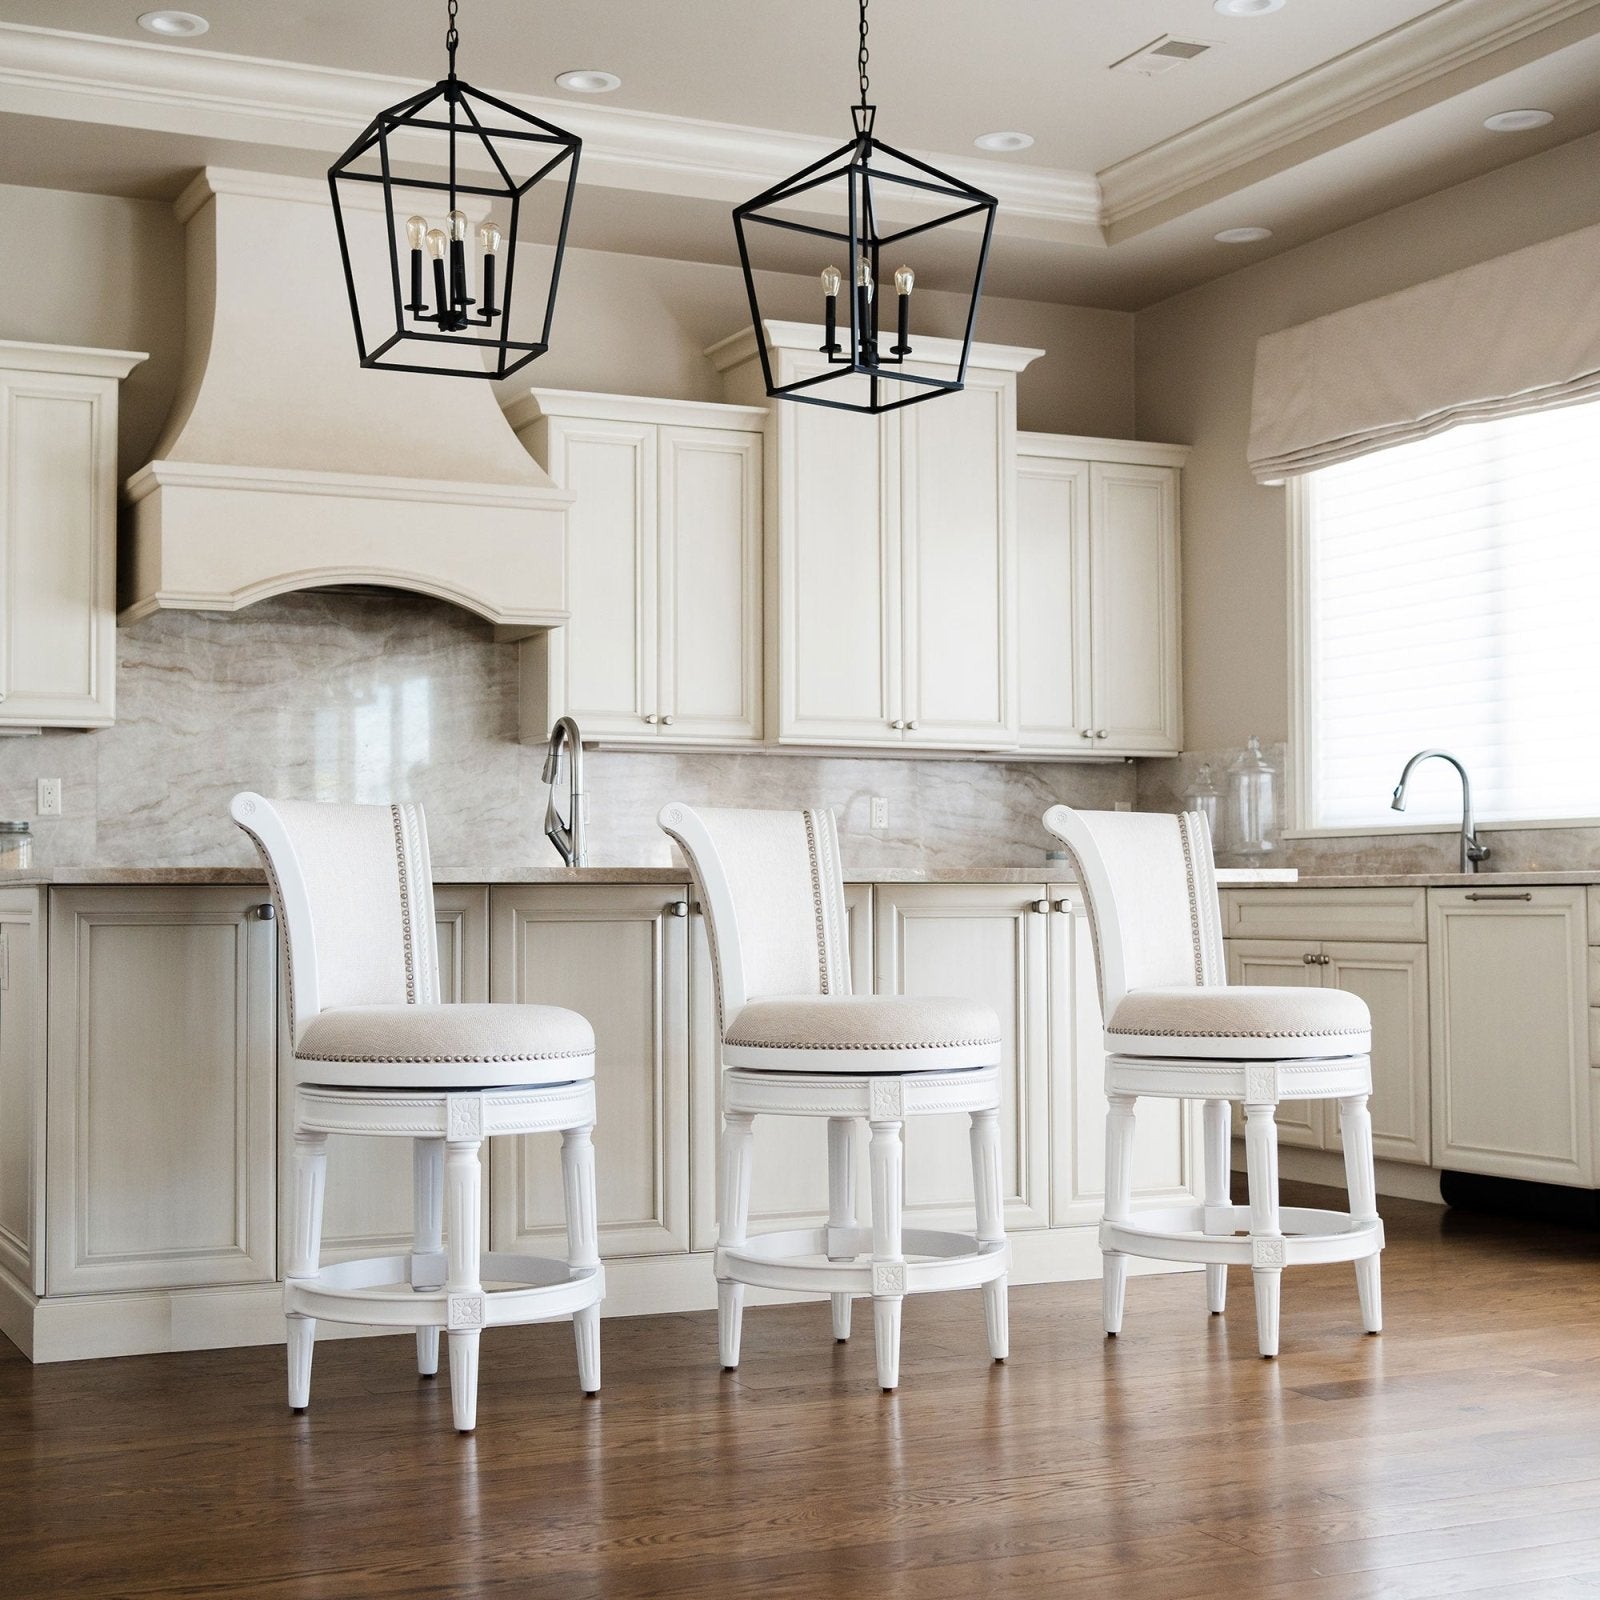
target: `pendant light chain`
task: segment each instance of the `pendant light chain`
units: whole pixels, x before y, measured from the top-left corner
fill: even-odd
[[[868,69],[869,58],[868,37],[867,0],[859,0],[859,39],[858,62],[860,104],[864,109],[868,103],[869,82]]]
[[[459,43],[459,32],[456,24],[459,0],[448,0],[447,8],[448,22],[446,37],[446,47],[449,59],[449,77],[455,77],[455,58]]]

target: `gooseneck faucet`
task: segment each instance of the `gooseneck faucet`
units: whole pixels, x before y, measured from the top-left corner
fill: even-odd
[[[550,787],[544,829],[565,864],[570,867],[587,866],[586,838],[587,798],[583,785],[583,743],[577,723],[571,716],[561,716],[554,725],[549,738],[542,776]],[[556,786],[560,772],[563,746],[566,750],[568,783],[567,816],[564,821],[556,804]]]
[[[1460,872],[1475,873],[1479,864],[1490,856],[1490,847],[1479,842],[1474,831],[1470,784],[1466,770],[1460,760],[1444,750],[1427,749],[1416,753],[1406,763],[1398,783],[1393,792],[1391,809],[1404,812],[1407,786],[1412,773],[1419,763],[1431,758],[1439,758],[1451,764],[1460,775],[1463,797],[1463,813],[1460,834]]]

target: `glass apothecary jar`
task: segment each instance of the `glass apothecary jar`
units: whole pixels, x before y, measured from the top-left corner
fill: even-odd
[[[1251,735],[1244,750],[1230,767],[1227,824],[1230,853],[1241,856],[1264,856],[1276,849],[1278,770],[1264,754],[1257,736]]]
[[[1222,790],[1215,780],[1214,769],[1210,763],[1203,763],[1194,782],[1183,797],[1184,810],[1188,812],[1201,812],[1207,820],[1214,850],[1223,849],[1222,834],[1224,822]]]
[[[26,869],[32,866],[32,841],[31,826],[28,820],[0,820],[0,869]]]

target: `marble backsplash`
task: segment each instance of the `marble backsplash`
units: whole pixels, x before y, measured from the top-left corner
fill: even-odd
[[[1298,868],[1303,875],[1452,873],[1459,867],[1459,831],[1453,828],[1425,832],[1284,840],[1286,791],[1281,781],[1278,787],[1279,812],[1273,834],[1277,847],[1270,855],[1246,857],[1230,850],[1225,824],[1217,853],[1218,863],[1229,866],[1275,865]],[[1478,837],[1490,847],[1491,855],[1483,870],[1518,871],[1600,870],[1600,828],[1501,828],[1485,825],[1477,829]],[[1209,764],[1217,784],[1225,790],[1228,769],[1238,750],[1186,752],[1176,759],[1140,762],[1135,805],[1142,810],[1175,811],[1183,808],[1184,797],[1199,779],[1202,764]],[[1281,743],[1264,748],[1281,775],[1285,769],[1285,747]]]
[[[241,787],[285,797],[372,802],[411,798],[427,806],[434,861],[455,868],[558,864],[543,831],[542,751],[517,743],[517,649],[496,642],[480,619],[440,602],[399,592],[320,592],[286,595],[229,615],[165,612],[118,631],[118,721],[107,730],[0,739],[0,816],[32,819],[37,866],[250,866],[254,854],[227,817],[228,798]],[[846,865],[851,868],[1034,865],[1051,844],[1038,819],[1056,801],[1104,809],[1135,799],[1132,765],[595,751],[586,758],[590,861],[596,865],[667,865],[671,850],[653,820],[665,800],[761,806],[833,805],[839,814]],[[63,816],[36,819],[36,782],[43,777],[63,780]],[[870,830],[870,796],[889,800],[889,829]]]

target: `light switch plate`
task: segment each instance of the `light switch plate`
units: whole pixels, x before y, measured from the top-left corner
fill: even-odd
[[[870,823],[871,828],[875,830],[886,830],[889,826],[889,802],[887,797],[875,796],[871,798]]]
[[[63,815],[62,781],[58,778],[46,779],[40,778],[37,785],[37,814],[41,817],[53,817]]]

